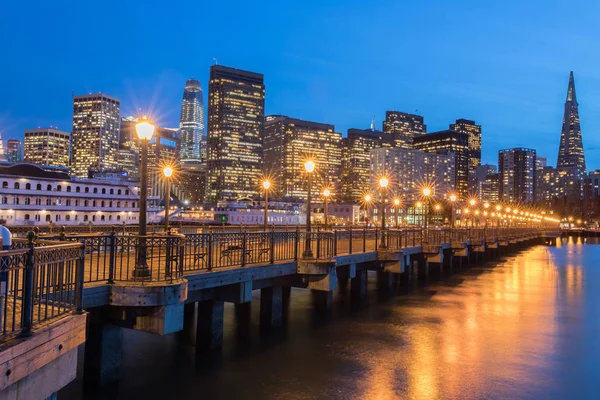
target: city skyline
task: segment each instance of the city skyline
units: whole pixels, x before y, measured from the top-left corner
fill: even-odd
[[[20,137],[25,129],[52,126],[68,131],[70,94],[102,91],[122,100],[122,115],[135,115],[135,109],[148,107],[158,111],[162,126],[178,126],[182,84],[191,77],[197,77],[205,89],[208,83],[208,70],[215,56],[221,64],[264,74],[267,91],[265,115],[279,114],[335,125],[345,137],[348,128],[367,128],[374,114],[379,130],[386,110],[396,110],[424,115],[429,131],[443,130],[458,117],[474,120],[484,129],[482,162],[494,163],[498,149],[510,147],[535,147],[539,154],[552,158],[558,152],[558,140],[543,140],[560,132],[566,74],[573,69],[577,75],[581,117],[589,171],[597,168],[595,152],[600,150],[594,134],[600,124],[595,118],[594,99],[597,85],[593,58],[587,58],[583,49],[587,40],[574,40],[593,29],[587,15],[593,15],[592,5],[575,10],[567,16],[569,29],[559,28],[549,36],[544,36],[557,11],[527,23],[532,36],[524,39],[512,27],[523,21],[516,14],[528,15],[535,7],[531,5],[515,4],[512,12],[492,9],[490,5],[468,8],[466,3],[438,6],[429,10],[423,5],[400,6],[389,3],[372,5],[334,3],[326,5],[307,5],[306,10],[294,10],[301,15],[314,14],[323,40],[317,43],[298,27],[284,25],[280,22],[264,20],[257,31],[247,30],[251,44],[243,48],[236,41],[237,33],[249,24],[234,17],[231,24],[240,23],[233,31],[207,43],[185,62],[173,62],[175,52],[204,36],[216,23],[211,22],[195,35],[169,33],[171,10],[166,11],[164,29],[159,33],[148,32],[148,36],[134,52],[126,45],[128,53],[151,51],[162,55],[151,64],[112,59],[86,63],[85,70],[77,56],[88,52],[80,49],[76,38],[61,48],[51,44],[43,48],[26,31],[16,42],[5,44],[10,52],[20,46],[43,57],[50,51],[69,60],[69,66],[59,59],[55,68],[33,64],[27,69],[19,59],[0,67],[7,78],[3,87],[6,99],[0,100],[0,128],[5,139]],[[368,36],[344,30],[343,35],[335,34],[340,24],[322,25],[332,13],[351,23],[368,16],[385,21],[392,16],[405,24],[376,24]],[[439,29],[417,25],[423,17],[438,22],[454,17],[464,18],[467,27],[440,40]],[[400,56],[379,51],[390,39],[400,46],[410,43],[420,55],[414,63],[400,63]],[[49,34],[48,40],[60,38],[65,29],[78,26],[82,21],[49,10],[48,17],[65,26]],[[32,91],[34,81],[57,101],[31,103],[21,94]],[[439,62],[464,48],[477,51],[477,57],[453,58],[454,62],[439,69]],[[126,42],[135,36],[135,27],[119,25],[120,29],[111,34]],[[266,30],[282,32],[263,46],[257,36]],[[241,14],[259,12],[240,2]],[[95,53],[104,54],[107,43],[94,41],[99,47]],[[8,18],[6,27],[20,33],[24,28],[13,26]],[[155,15],[159,8],[150,6],[144,13]],[[507,54],[497,66],[497,51]],[[20,13],[18,5],[5,14]],[[209,13],[216,5],[201,5]],[[101,9],[98,15],[110,18]],[[292,11],[284,9],[277,11],[285,14]],[[117,58],[126,50],[118,49]],[[468,33],[477,28],[477,36]],[[517,36],[522,43],[514,46]]]

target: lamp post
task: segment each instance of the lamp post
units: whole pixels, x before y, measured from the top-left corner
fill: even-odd
[[[449,198],[451,203],[451,228],[453,229],[455,225],[455,210],[454,208],[457,197],[455,194],[451,194]]]
[[[427,187],[423,189],[423,196],[424,194],[426,200],[425,209],[425,215],[426,213],[425,220],[425,229],[428,229],[429,219],[429,209],[430,203],[429,205],[429,200],[431,193],[431,189]]]
[[[381,229],[382,229],[381,236],[381,242],[379,248],[383,249],[387,248],[385,241],[385,194],[389,181],[386,177],[382,177],[379,181],[379,185],[381,189],[382,214]]]
[[[141,142],[140,186],[139,216],[138,247],[137,261],[132,274],[134,278],[141,279],[147,279],[151,278],[151,274],[147,264],[146,230],[147,216],[147,182],[148,144],[152,137],[154,132],[155,126],[145,118],[136,124],[136,131]]]
[[[417,213],[415,208],[413,208],[413,219],[416,226],[416,217]],[[416,208],[419,209],[420,209],[423,207],[423,203],[419,201],[416,204]],[[423,223],[422,222],[421,226],[424,226],[424,220]],[[422,211],[421,213],[420,211],[419,214],[423,215]]]
[[[439,214],[441,210],[441,206],[440,204],[436,204],[434,207],[435,211],[436,211],[436,215],[440,215]]]
[[[325,188],[323,192],[323,196],[325,199],[324,221],[324,226],[325,230],[327,230],[328,224],[328,199],[331,193],[329,189],[327,188]]]
[[[303,258],[313,258],[313,254],[311,248],[311,240],[310,236],[311,230],[311,198],[312,178],[312,174],[315,168],[315,164],[312,160],[307,160],[304,165],[307,176],[308,185],[307,196],[306,233],[305,245],[305,249],[303,253]]]
[[[401,202],[400,199],[396,198],[395,200],[394,198],[394,204],[396,207],[396,212],[395,219],[396,217],[396,221],[395,225],[397,229],[398,228],[399,218],[398,213],[399,215],[399,207]]]
[[[170,201],[170,181],[173,174],[173,169],[170,167],[165,167],[163,170],[163,174],[165,178],[166,191],[165,194],[165,232],[168,233],[169,231],[169,223]]]
[[[368,214],[369,210],[369,205],[371,201],[371,196],[370,194],[366,194],[364,199],[365,201],[365,230],[368,226],[368,222],[369,216]]]
[[[271,184],[269,180],[265,180],[262,185],[264,189],[265,193],[264,215],[264,222],[263,220],[264,228],[265,233],[268,229],[268,197],[269,191]]]
[[[495,210],[496,208],[497,222],[497,228],[501,227],[500,226],[500,215],[501,207],[500,205],[496,205]]]

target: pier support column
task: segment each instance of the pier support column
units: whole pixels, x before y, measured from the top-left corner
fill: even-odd
[[[386,293],[391,291],[393,287],[393,283],[392,274],[391,272],[379,271],[377,273],[377,289],[382,292],[386,292]]]
[[[122,333],[122,328],[105,323],[97,316],[92,313],[90,319],[85,347],[84,376],[84,380],[93,387],[103,387],[118,381],[122,356],[122,346],[123,342]]]
[[[183,329],[180,333],[180,337],[184,344],[195,345],[196,339],[196,320],[197,322],[196,307],[197,303],[194,302],[190,303],[184,303],[184,314]]]
[[[224,305],[224,301],[210,300],[208,301],[203,301],[198,303],[196,341],[196,351],[200,352],[217,350],[222,347],[223,335]]]
[[[283,294],[282,287],[278,286],[274,286],[261,289],[260,314],[260,319],[261,327],[266,328],[278,328],[282,326],[283,320]]]
[[[413,262],[414,263],[416,263],[417,273],[415,274],[418,278],[420,280],[428,280],[429,278],[429,264],[423,254],[421,254],[417,257],[414,257]]]
[[[366,297],[367,287],[367,269],[357,269],[355,277],[351,279],[351,296],[353,301],[357,302],[361,301]]]
[[[332,310],[333,300],[333,291],[328,291],[312,290],[313,305],[318,312],[326,315],[330,314]]]

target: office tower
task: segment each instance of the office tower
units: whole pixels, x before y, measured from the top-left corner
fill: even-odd
[[[306,200],[307,192],[304,170],[304,162],[309,158],[315,162],[316,167],[313,182],[313,190],[317,193],[327,186],[331,187],[334,195],[338,196],[340,187],[341,151],[341,134],[336,132],[333,125],[307,121],[283,116],[266,116],[264,126],[263,137],[265,169],[269,174],[274,176],[276,184],[274,189],[282,196]]]
[[[149,195],[152,197],[158,197],[157,202],[159,203],[165,198],[166,182],[162,173],[164,166],[169,166],[176,169],[178,132],[176,129],[156,127],[153,138],[150,140],[148,148],[148,169]],[[173,177],[173,182],[172,189],[176,189],[178,177],[176,173]]]
[[[0,160],[5,160],[5,153],[4,149],[3,144],[1,133],[0,134]]]
[[[475,173],[476,167],[481,165],[481,154],[482,132],[481,125],[476,125],[475,121],[464,119],[457,119],[455,123],[450,125],[449,129],[459,132],[467,134],[469,138],[468,141],[469,173]]]
[[[135,180],[139,179],[140,152],[140,144],[135,127],[138,119],[132,116],[127,117],[122,117],[120,124],[119,146],[118,159],[118,169],[127,173],[128,179]]]
[[[585,174],[586,167],[578,109],[578,105],[575,88],[573,73],[571,70],[570,74],[561,134],[557,165],[557,168],[574,167],[580,169],[581,179]]]
[[[202,93],[202,89],[199,81],[195,79],[189,79],[186,83],[181,106],[180,123],[180,129],[181,135],[179,156],[181,160],[200,160],[204,151],[202,148],[202,139],[204,136],[204,107]]]
[[[24,154],[23,153],[23,145],[21,141],[16,139],[8,139],[5,151],[5,155],[8,162],[14,162],[23,161]]]
[[[541,170],[547,166],[547,159],[548,158],[537,155],[539,156],[536,156],[536,170]]]
[[[395,147],[411,148],[413,144],[413,138],[422,136],[426,134],[426,127],[423,116],[408,113],[393,111],[386,111],[386,118],[383,124],[383,129],[384,133],[392,135],[395,143]]]
[[[181,164],[181,168],[178,172],[179,176],[176,183],[173,188],[178,190],[178,197],[180,200],[187,201],[191,204],[203,203],[205,199],[206,181],[206,165],[207,164],[195,161],[186,161]]]
[[[113,171],[118,169],[119,133],[120,101],[103,93],[73,96],[72,160],[71,165],[73,175],[80,177],[88,177],[90,171]]]
[[[427,152],[415,149],[402,148],[398,147],[392,148],[376,148],[370,151],[370,181],[373,182],[372,193],[379,193],[379,188],[375,185],[381,175],[389,176],[390,183],[388,189],[392,196],[401,198],[406,206],[422,197],[421,191],[423,185],[431,186],[435,198],[442,199],[452,192],[455,185],[455,154],[444,150],[436,152]]]
[[[469,136],[467,134],[451,130],[446,130],[415,137],[413,141],[414,148],[428,152],[434,152],[445,151],[454,153],[455,190],[461,200],[467,199],[469,194],[468,183],[468,140]]]
[[[71,133],[63,132],[54,128],[37,128],[39,129],[27,130],[24,133],[24,161],[30,163],[47,166],[69,167]]]
[[[259,180],[262,173],[262,133],[264,118],[264,110],[265,88],[262,74],[245,71],[214,64],[210,70],[208,119],[207,186],[207,201],[214,202],[222,200],[256,196],[259,188]]]
[[[500,176],[500,192],[501,200],[505,202],[520,202],[531,203],[535,201],[536,185],[536,153],[535,149],[518,148],[499,150],[498,161],[498,169]]]
[[[341,194],[340,199],[345,201],[356,202],[371,188],[370,165],[370,156],[369,151],[376,148],[387,147],[392,147],[394,144],[393,136],[376,130],[368,129],[363,130],[359,129],[349,129],[347,132],[347,137],[342,139],[341,160]]]
[[[496,165],[488,164],[484,164],[477,167],[476,166],[475,172],[478,183],[486,180],[487,176],[497,173],[497,167]]]
[[[500,173],[492,173],[487,175],[486,179],[484,181],[480,181],[478,185],[478,197],[481,202],[496,203],[500,201]]]

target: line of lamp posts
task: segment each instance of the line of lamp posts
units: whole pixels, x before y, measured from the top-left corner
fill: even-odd
[[[151,279],[151,272],[147,264],[147,202],[148,168],[148,145],[154,134],[155,126],[144,116],[136,125],[136,131],[141,143],[140,184],[139,229],[138,233],[139,241],[136,263],[133,272],[133,277],[140,280]],[[313,175],[316,166],[314,161],[308,160],[303,164],[307,177],[306,233],[305,240],[305,246],[302,256],[304,258],[314,258],[311,246],[311,237],[312,185]],[[389,181],[386,177],[381,177],[379,181],[381,196],[381,241],[379,248],[386,249],[385,236],[386,221],[385,212],[386,194]],[[162,171],[165,181],[165,214],[164,218],[165,232],[169,233],[170,191],[171,178],[174,172],[173,167],[165,166]],[[264,216],[264,231],[268,230],[268,197],[271,183],[267,178],[262,184],[265,193]],[[426,187],[422,190],[422,194],[425,199],[425,220],[424,226],[427,230],[429,223],[429,212],[432,190]],[[325,229],[327,229],[328,221],[328,202],[331,192],[327,187],[322,194],[325,200]],[[451,204],[451,227],[454,228],[455,222],[455,203],[458,197],[452,193],[449,197]],[[396,207],[396,228],[398,225],[398,212],[401,208],[402,201],[396,197],[393,202]],[[365,219],[365,227],[368,223],[368,207],[372,200],[368,193],[365,197],[365,204],[367,212]],[[484,214],[486,226],[487,222],[489,203],[484,203]],[[496,212],[499,227],[501,207],[497,204]],[[439,214],[442,205],[437,204],[433,207]],[[468,202],[473,208],[476,204],[476,200],[472,199]],[[474,210],[475,217],[479,217],[479,210]],[[467,207],[463,212],[468,215],[470,211]],[[422,203],[418,202],[416,207],[421,208]],[[510,214],[511,209],[507,207],[505,211]],[[471,218],[472,227],[475,218]]]

